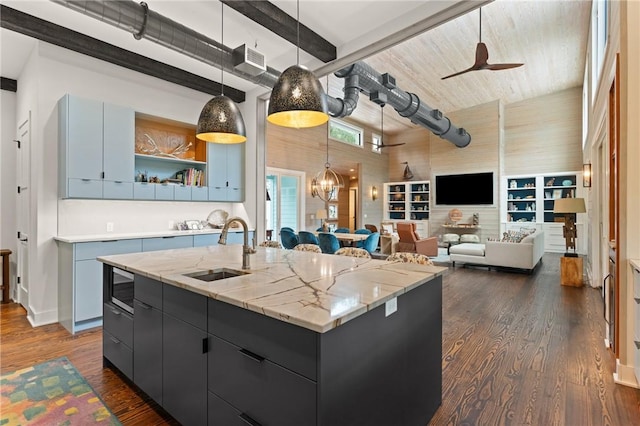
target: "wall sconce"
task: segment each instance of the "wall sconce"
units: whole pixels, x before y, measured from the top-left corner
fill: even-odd
[[[376,186],[372,186],[371,193],[371,197],[374,202],[378,197],[378,190]]]
[[[583,187],[591,187],[592,179],[592,174],[591,165],[590,163],[587,163],[583,164]]]

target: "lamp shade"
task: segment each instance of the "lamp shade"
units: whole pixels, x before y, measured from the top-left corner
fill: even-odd
[[[316,213],[316,219],[326,219],[328,218],[326,209],[318,209]]]
[[[585,213],[586,211],[584,200],[583,198],[563,198],[559,199],[556,199],[554,203],[554,213]]]
[[[209,142],[225,144],[229,144],[242,143],[246,141],[246,134],[245,125],[240,111],[237,105],[229,98],[223,95],[212,98],[203,108],[198,121],[196,136],[200,139]]]
[[[280,126],[296,128],[305,128],[318,126],[328,121],[327,106],[327,101],[322,87],[318,80],[312,72],[301,66],[295,65],[286,69],[280,76],[272,90],[270,98],[267,121]]]

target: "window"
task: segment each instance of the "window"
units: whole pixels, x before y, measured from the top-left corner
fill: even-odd
[[[382,140],[380,136],[376,134],[372,134],[372,151],[376,153],[380,153],[382,152],[381,143],[382,145]]]
[[[352,145],[361,147],[363,143],[363,131],[362,129],[342,121],[335,119],[330,119],[329,126],[329,138]]]

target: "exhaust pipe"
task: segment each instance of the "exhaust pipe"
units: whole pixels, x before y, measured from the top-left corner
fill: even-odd
[[[228,47],[160,14],[149,9],[145,2],[138,3],[127,0],[86,0],[82,1],[68,0],[50,0],[56,3],[131,33],[138,39],[144,38],[185,55],[218,68],[224,67],[226,71],[255,84],[272,90],[282,72],[267,66],[266,71],[258,75],[252,75],[234,68],[233,49]],[[396,87],[394,79],[386,73],[382,75],[365,63],[361,61],[338,71],[334,75],[345,79],[344,91],[345,95],[344,99],[336,98],[327,95],[329,114],[334,117],[343,117],[351,115],[357,106],[359,91],[369,95],[371,100],[378,103],[389,103],[402,116],[460,147],[465,147],[470,143],[471,137],[464,129],[455,127],[441,112],[422,103],[417,95],[406,92]]]

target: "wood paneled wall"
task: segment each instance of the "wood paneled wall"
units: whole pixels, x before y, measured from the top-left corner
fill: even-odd
[[[582,88],[578,87],[505,106],[505,175],[570,171],[582,170]]]
[[[317,209],[324,208],[324,201],[311,197],[310,191],[311,181],[316,174],[323,169],[326,161],[327,125],[306,129],[293,129],[267,124],[267,166],[306,172],[305,201],[304,199],[306,213],[305,228],[314,231],[319,225],[319,220],[310,220],[310,215],[315,213]],[[360,148],[329,139],[329,161],[334,169],[343,173],[345,180],[345,188],[339,192],[339,200],[348,200],[348,188],[354,176],[358,185],[358,203],[360,207],[357,214],[359,227],[363,227],[365,223],[379,224],[382,219],[383,206],[381,196],[374,202],[370,196],[372,186],[376,185],[381,195],[383,184],[389,180],[388,166],[389,162],[387,153],[378,154],[371,151],[371,146],[367,144]],[[339,208],[340,224],[345,226],[349,223],[343,223],[345,217],[348,222],[348,211],[341,202]],[[371,141],[373,132],[380,133],[377,129],[364,127],[364,141]],[[362,128],[362,124],[355,124]]]

